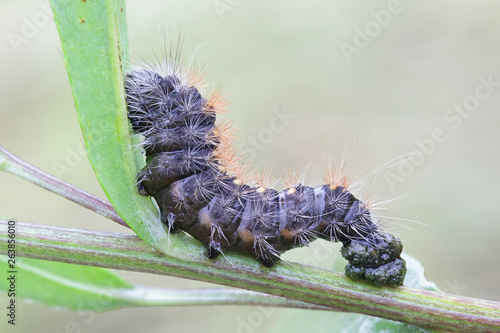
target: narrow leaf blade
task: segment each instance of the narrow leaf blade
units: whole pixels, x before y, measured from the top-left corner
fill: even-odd
[[[25,297],[36,300],[49,305],[66,307],[77,310],[90,310],[99,311],[121,307],[127,305],[127,301],[113,296],[119,291],[133,289],[132,285],[113,272],[107,269],[33,259],[25,258],[16,258],[16,279],[22,279],[17,282],[16,296]],[[6,279],[0,279],[0,289],[8,290],[11,282]],[[3,262],[7,262],[7,256],[1,256]]]
[[[59,32],[67,70],[69,77],[80,123],[86,145],[89,160],[104,191],[117,212],[138,235],[142,239],[158,250],[165,252],[167,248],[167,230],[158,220],[158,215],[148,198],[142,197],[137,193],[135,185],[137,172],[132,151],[124,96],[122,63],[127,57],[127,44],[124,3],[120,0],[90,1],[73,1],[51,0],[57,28]]]

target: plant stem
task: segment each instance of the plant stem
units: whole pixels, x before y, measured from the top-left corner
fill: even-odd
[[[380,288],[351,281],[341,274],[325,270],[292,263],[278,264],[274,268],[266,269],[250,257],[228,253],[226,257],[211,261],[204,257],[202,246],[185,235],[177,235],[171,239],[170,248],[172,254],[165,255],[154,252],[152,248],[135,236],[121,234],[16,222],[16,249],[19,256],[79,264],[175,276],[209,282],[246,289],[308,303],[400,321],[426,328],[462,332],[491,332],[500,330],[500,304],[495,302],[406,287],[394,288]],[[7,235],[2,233],[0,240],[0,253],[6,253]],[[0,226],[7,231],[7,221],[2,221]],[[178,241],[188,245],[178,249]]]
[[[132,300],[142,302],[141,306],[179,306],[234,305],[252,305],[276,307],[282,307],[321,310],[332,310],[331,308],[275,296],[262,293],[248,291],[230,288],[210,288],[188,289],[166,289],[141,286],[133,289],[121,289],[119,293],[114,292],[113,296],[126,300]]]
[[[43,188],[59,195],[99,214],[116,222],[126,227],[129,227],[116,212],[109,202],[99,198],[55,177],[41,170],[20,158],[0,145],[0,170],[7,172],[20,177]]]

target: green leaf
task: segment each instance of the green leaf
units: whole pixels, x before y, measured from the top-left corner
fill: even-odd
[[[25,258],[16,258],[15,263],[16,275],[16,296],[31,298],[49,305],[66,307],[72,309],[98,310],[112,309],[128,305],[127,300],[116,297],[126,289],[132,289],[132,285],[113,272],[107,269]],[[10,282],[5,278],[0,280],[0,289],[9,290]],[[7,256],[1,256],[2,263],[7,263]]]
[[[159,251],[167,252],[167,231],[158,218],[158,214],[148,198],[138,195],[135,184],[137,173],[129,130],[124,93],[122,62],[127,60],[127,40],[124,3],[120,0],[88,1],[75,1],[51,0],[57,28],[60,36],[66,66],[72,89],[74,99],[87,150],[88,158],[105,193],[117,212],[137,234],[142,239]]]

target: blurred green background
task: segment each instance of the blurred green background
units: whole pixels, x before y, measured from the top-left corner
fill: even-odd
[[[207,79],[228,91],[229,111],[224,116],[234,121],[241,149],[256,168],[272,169],[278,179],[286,168],[304,176],[307,185],[319,185],[330,162],[340,162],[344,151],[350,152],[344,172],[363,182],[357,194],[375,196],[379,202],[397,198],[380,211],[387,228],[402,238],[406,251],[422,262],[429,279],[446,292],[500,301],[499,216],[498,212],[500,153],[500,90],[498,85],[467,117],[456,118],[458,123],[444,121],[444,117],[453,105],[471,102],[482,76],[500,83],[499,4],[493,1],[402,1],[394,8],[386,1],[371,1],[369,5],[342,1],[127,1],[130,49],[136,58],[149,56],[161,47],[166,32],[184,30],[186,58],[203,64]],[[38,167],[94,194],[104,196],[82,151],[83,144],[57,34],[44,1],[10,1],[0,3],[0,90],[0,144]],[[106,331],[143,332],[198,330],[206,332],[278,332],[291,327],[302,331],[309,317],[318,323],[307,327],[312,331],[332,330],[332,314],[320,311],[313,316],[307,311],[242,307],[192,307],[127,309],[90,316],[20,300],[16,332],[102,332]],[[130,232],[116,224],[10,175],[0,173],[0,214],[9,218],[37,223],[123,232]],[[288,260],[332,267],[337,255],[324,255],[333,245],[316,241],[311,248],[294,250],[284,256]],[[127,272],[126,277],[135,283],[169,287],[193,287],[206,285],[199,282]],[[436,144],[432,152],[377,172],[378,168],[394,159],[419,150],[418,142],[428,142],[436,128],[441,128],[446,140]],[[277,110],[293,115],[285,124],[275,119]],[[356,47],[355,42],[366,44],[347,57],[340,48]],[[363,41],[357,32],[366,30],[372,35]],[[381,15],[389,9],[396,12],[389,17]],[[0,304],[6,304],[7,296],[0,295]],[[0,327],[12,330],[2,319]]]

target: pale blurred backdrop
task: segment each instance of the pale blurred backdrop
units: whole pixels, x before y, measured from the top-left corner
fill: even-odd
[[[204,64],[207,79],[228,91],[229,112],[223,116],[233,120],[239,139],[239,146],[256,168],[272,169],[278,179],[288,169],[304,175],[306,185],[319,185],[327,167],[333,161],[340,163],[344,151],[350,152],[344,172],[366,182],[357,193],[374,195],[379,202],[393,199],[380,214],[392,217],[385,225],[403,240],[405,251],[419,260],[426,269],[428,278],[446,292],[500,301],[499,217],[500,169],[500,57],[500,3],[493,1],[372,1],[363,4],[346,1],[127,1],[127,12],[131,53],[147,57],[162,44],[162,36],[173,27],[184,31],[186,56]],[[38,167],[90,192],[105,197],[82,150],[82,140],[56,29],[46,13],[46,1],[9,1],[0,3],[0,90],[0,144]],[[176,332],[181,330],[211,332],[279,332],[285,322],[299,330],[310,314],[304,311],[247,307],[184,307],[127,309],[97,314],[91,319],[71,311],[20,300],[16,331],[23,332]],[[125,228],[13,176],[0,173],[0,215],[22,221],[72,227],[128,232]],[[294,250],[284,257],[288,260],[332,267],[336,256],[315,260],[326,245],[316,241],[311,248]],[[200,282],[136,273],[127,275],[136,283],[167,287],[195,287],[207,285]],[[336,331],[329,323],[330,313],[316,313],[318,324],[308,329]],[[406,155],[406,161],[384,170],[375,171],[392,160]],[[452,106],[463,104],[472,112],[450,113]],[[420,149],[418,143],[424,143],[425,153],[409,160],[408,154]],[[17,47],[10,42],[13,33],[27,38]],[[35,20],[38,26],[30,30],[24,26]],[[276,113],[294,115],[283,121]],[[12,330],[2,318],[0,328]],[[0,304],[6,304],[7,298],[1,294]],[[430,143],[436,130],[439,135]],[[361,37],[366,28],[369,36]]]

